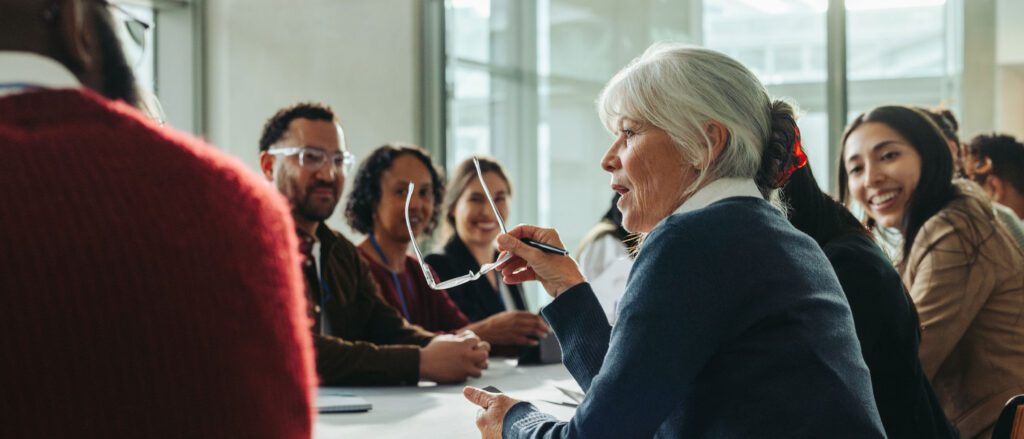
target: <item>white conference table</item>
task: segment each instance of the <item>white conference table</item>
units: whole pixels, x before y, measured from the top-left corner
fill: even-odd
[[[321,414],[317,416],[314,428],[314,439],[353,438],[392,438],[425,437],[468,438],[481,436],[474,423],[478,408],[463,397],[462,390],[465,385],[480,387],[493,386],[514,398],[532,402],[543,411],[567,421],[573,414],[576,408],[552,403],[570,401],[554,385],[579,391],[578,386],[562,364],[517,367],[514,359],[493,358],[483,376],[458,385],[439,385],[423,381],[416,387],[354,387],[345,389],[369,401],[373,406],[371,411],[360,413]]]

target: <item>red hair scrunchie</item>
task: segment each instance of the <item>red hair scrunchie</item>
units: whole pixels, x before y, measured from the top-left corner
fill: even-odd
[[[784,171],[775,185],[775,188],[783,188],[789,180],[793,172],[807,165],[808,161],[806,154],[803,152],[799,127],[794,126],[795,140],[792,154],[793,158],[792,164]]]

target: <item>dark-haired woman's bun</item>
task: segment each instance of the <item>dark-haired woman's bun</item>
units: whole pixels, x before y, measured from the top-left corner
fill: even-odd
[[[755,181],[763,195],[767,196],[775,187],[783,170],[787,169],[793,160],[793,147],[796,140],[796,125],[794,109],[789,103],[776,99],[771,102],[770,114],[771,120],[771,131],[763,152],[761,164]]]

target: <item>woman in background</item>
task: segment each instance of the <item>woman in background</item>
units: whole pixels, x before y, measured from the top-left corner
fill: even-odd
[[[954,174],[954,178],[961,178],[965,176],[961,161],[962,149],[962,144],[958,136],[959,127],[959,123],[952,111],[946,108],[938,108],[912,107],[928,116],[939,129],[943,136],[953,158]]]
[[[445,200],[445,222],[452,232],[441,252],[429,255],[425,259],[442,281],[478,271],[482,265],[495,261],[498,256],[494,241],[501,229],[477,175],[472,159],[467,159],[457,166],[450,182]],[[516,345],[532,345],[537,343],[530,336],[544,336],[548,330],[540,316],[528,312],[521,286],[503,284],[499,272],[495,270],[473,281],[447,289],[447,293],[471,322],[503,323],[534,330],[513,332],[519,337],[512,342]],[[503,221],[507,219],[509,200],[512,195],[512,188],[504,170],[499,163],[490,158],[478,157],[481,172]],[[497,354],[515,355],[515,351],[496,349]],[[493,315],[501,318],[488,320]]]
[[[1024,225],[1020,222],[1024,214],[1024,145],[1010,135],[978,135],[965,147],[963,160],[965,172],[972,180],[981,185],[991,198],[997,214],[1017,241],[1020,247],[1024,249]]]
[[[980,150],[990,151],[996,155],[1002,166],[1000,170],[1004,176],[1015,175],[1019,187],[1024,191],[1024,150],[1014,153],[1014,147],[1005,148],[998,146],[1005,143],[1008,147],[1016,143],[1012,137],[1001,139],[995,136],[979,136],[974,139],[980,142],[972,148],[962,144],[958,136],[958,121],[949,109],[938,109],[916,108],[928,115],[940,129],[953,155],[955,178],[970,178],[983,187],[993,201],[992,206],[997,219],[1008,229],[1020,248],[1024,249],[1024,224],[1021,223],[1019,215],[1024,212],[1024,199],[1014,198],[1014,194],[1024,194],[1024,192],[1012,192],[1015,188],[1002,184],[1006,181],[1013,181],[1012,177],[1006,180],[998,178],[990,180],[986,178],[990,173],[992,166],[986,167],[986,159],[991,157]],[[1020,210],[1016,211],[1008,206],[1015,201]]]
[[[897,268],[916,306],[922,327],[920,361],[945,412],[964,438],[987,438],[1004,403],[1012,396],[1024,392],[1024,257],[1007,230],[996,222],[989,199],[976,184],[960,180],[953,182],[954,163],[945,138],[926,113],[904,106],[882,106],[859,115],[848,127],[844,135],[839,172],[841,200],[845,203],[858,202],[866,213],[868,227],[897,228],[903,239]]]
[[[974,181],[983,187],[996,203],[1010,208],[1018,218],[1024,218],[1024,144],[1009,135],[978,135],[966,146],[964,159],[966,173]]]
[[[602,218],[582,239],[577,254],[581,272],[589,281],[608,318],[610,324],[614,324],[617,318],[618,303],[625,291],[625,286],[632,263],[629,246],[636,241],[622,226],[622,214],[616,206],[621,194],[615,193],[612,198],[611,205]]]
[[[899,275],[887,257],[873,240],[871,233],[845,208],[821,190],[804,156],[796,161],[805,165],[796,169],[783,187],[782,196],[789,206],[790,222],[798,229],[813,238],[822,249],[836,273],[851,309],[862,355],[871,374],[871,383],[882,422],[888,438],[956,438],[957,434],[947,419],[922,368],[919,356],[919,321],[913,304],[905,290]]]
[[[445,183],[441,172],[434,164],[427,151],[418,146],[405,144],[387,144],[375,149],[360,166],[346,209],[346,218],[353,229],[368,236],[358,246],[361,256],[366,259],[385,299],[411,322],[435,332],[458,332],[465,329],[473,331],[483,340],[495,345],[514,345],[525,337],[544,335],[547,328],[519,325],[517,314],[507,313],[497,314],[472,323],[444,290],[433,290],[427,283],[418,260],[407,254],[411,243],[405,219],[405,206],[409,182],[415,183],[415,192],[410,200],[409,214],[411,227],[416,236],[431,232],[438,222],[440,202],[445,192]],[[528,344],[536,344],[535,340],[529,340]]]

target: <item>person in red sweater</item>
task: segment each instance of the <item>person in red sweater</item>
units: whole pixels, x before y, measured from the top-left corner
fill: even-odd
[[[312,432],[314,373],[294,226],[283,199],[239,162],[193,138],[159,126],[128,104],[137,103],[132,75],[116,40],[108,3],[96,0],[0,0],[0,167],[0,334],[0,437],[149,438],[309,438]]]
[[[383,300],[365,262],[361,260],[354,245],[324,223],[335,210],[344,186],[346,174],[355,159],[347,150],[342,129],[333,111],[325,105],[316,103],[300,103],[277,111],[265,124],[259,143],[261,168],[267,180],[272,182],[289,201],[305,259],[303,263],[318,373],[324,385],[362,385],[417,384],[421,378],[442,383],[462,382],[469,376],[479,377],[482,369],[487,367],[489,345],[468,331],[458,335],[437,335],[408,322]]]

